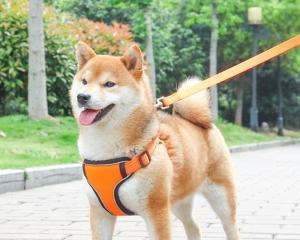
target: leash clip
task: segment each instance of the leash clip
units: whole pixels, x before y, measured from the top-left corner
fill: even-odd
[[[161,100],[165,97],[163,96],[161,97],[156,100],[156,104],[154,105],[157,109],[161,109],[164,110],[169,108],[169,106],[164,106],[162,101]]]

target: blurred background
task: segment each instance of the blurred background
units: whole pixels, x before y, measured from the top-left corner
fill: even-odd
[[[49,158],[58,162],[68,162],[78,158],[74,149],[64,153],[58,148],[63,145],[75,144],[76,132],[74,121],[70,118],[71,112],[68,95],[68,91],[76,69],[74,45],[80,40],[86,42],[99,54],[121,55],[133,43],[138,43],[144,51],[147,65],[147,70],[157,97],[173,93],[180,82],[190,76],[198,76],[203,79],[215,74],[300,33],[300,0],[228,0],[224,1],[212,0],[138,0],[131,1],[117,0],[46,0],[38,9],[35,1],[21,0],[0,0],[0,134],[5,145],[0,151],[6,159],[37,159],[35,164],[40,165],[39,159]],[[260,67],[254,72],[248,72],[225,84],[220,85],[212,90],[212,106],[216,123],[220,126],[229,145],[278,139],[277,135],[291,137],[300,137],[300,49],[296,49]],[[44,53],[44,74],[46,91],[33,89],[29,83],[32,73],[29,66],[30,44],[34,45],[34,41],[30,42],[30,27],[34,35],[34,21],[30,22],[30,16],[34,18],[37,11],[43,12],[40,24],[42,31],[40,38],[43,42],[43,46],[34,51]],[[44,111],[55,118],[61,124],[45,122],[31,122],[27,115],[34,119],[42,119],[48,117],[36,117],[28,105],[32,93],[39,103],[38,95],[45,94]],[[253,132],[237,126],[252,128]],[[47,145],[47,149],[40,145],[41,141]],[[16,167],[23,167],[22,163],[16,163]]]

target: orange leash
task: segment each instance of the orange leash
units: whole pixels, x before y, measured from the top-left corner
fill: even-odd
[[[205,80],[198,83],[191,88],[179,91],[178,91],[167,97],[162,97],[157,100],[156,107],[163,109],[168,107],[176,102],[192,95],[198,92],[230,79],[247,71],[253,68],[282,54],[294,48],[299,47],[300,43],[300,34],[286,41],[279,44],[274,47],[259,54],[251,58],[228,69]]]

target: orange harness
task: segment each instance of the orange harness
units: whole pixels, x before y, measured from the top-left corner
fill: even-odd
[[[122,184],[127,180],[136,172],[140,169],[145,167],[150,164],[151,159],[151,155],[154,151],[156,146],[160,141],[158,137],[157,137],[148,144],[144,152],[138,155],[135,155],[132,159],[125,157],[114,159],[108,160],[96,161],[84,159],[83,164],[83,171],[86,179],[89,184],[95,193],[100,203],[104,209],[112,215],[119,216],[130,215],[134,215],[134,213],[125,207],[120,200],[119,195],[119,189]]]

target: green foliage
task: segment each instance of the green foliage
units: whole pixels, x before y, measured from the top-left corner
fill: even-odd
[[[155,20],[156,26],[165,26],[161,28],[157,27],[154,28],[154,34],[153,38],[154,44],[154,51],[156,64],[157,78],[157,91],[158,95],[165,95],[175,91],[181,81],[191,76],[201,76],[203,72],[203,60],[204,56],[202,51],[200,38],[189,29],[185,29],[178,22],[172,21],[168,24],[164,18],[158,18]]]
[[[249,0],[251,1],[233,0],[228,1],[218,1],[217,9],[219,22],[218,61],[218,70],[219,72],[240,62],[248,58],[252,55],[253,36],[252,29],[248,24],[247,19],[247,7],[258,6],[262,7],[263,15],[263,24],[260,28],[259,35],[259,52],[267,49],[293,36],[299,34],[300,30],[300,13],[299,8],[300,4],[300,0],[269,1]],[[300,127],[300,102],[298,97],[300,93],[300,84],[299,86],[300,58],[299,49],[292,51],[284,56],[282,60],[282,66],[284,74],[283,79],[284,110],[285,126]],[[259,122],[266,121],[272,125],[276,125],[277,117],[278,98],[277,93],[277,76],[276,61],[272,64],[265,64],[258,69],[258,96]],[[201,37],[204,48],[205,55],[208,56],[210,35],[208,35],[210,27],[211,1],[206,0],[200,2],[196,0],[188,1],[188,16],[184,24],[193,29],[202,29]],[[236,81],[219,86],[219,106],[221,116],[233,122],[236,106],[236,92],[238,85]],[[243,119],[244,125],[248,125],[249,121],[249,112],[251,101],[251,71],[249,73],[239,77],[244,83],[244,110]],[[204,68],[207,74],[208,69]],[[209,66],[207,62],[204,66]]]
[[[26,16],[21,16],[4,14],[0,14],[0,114],[9,114],[15,112],[19,112],[24,113],[26,110],[26,105],[24,101],[26,97],[26,90],[27,86],[25,80],[27,77],[28,65],[27,60],[28,56],[27,49],[28,51],[27,38],[27,20]]]
[[[93,0],[86,1],[80,0],[60,0],[55,3],[56,7],[62,11],[68,11],[74,14],[78,17],[86,17],[93,20],[99,20],[111,24],[115,21],[131,24],[134,40],[138,42],[145,50],[147,33],[146,34],[145,13],[147,12],[151,13],[153,24],[153,34],[154,56],[156,65],[157,87],[157,93],[162,96],[175,90],[179,82],[189,76],[197,75],[201,76],[203,72],[203,61],[204,57],[201,45],[201,40],[199,35],[183,25],[181,21],[177,16],[179,14],[183,16],[182,9],[173,5],[169,5],[164,2],[150,0],[136,1],[105,0],[101,1]]]
[[[70,110],[63,102],[59,102],[55,92],[62,92],[65,96],[68,89],[62,85],[67,84],[74,70],[72,44],[68,45],[68,41],[73,42],[78,39],[86,41],[100,53],[120,54],[132,40],[131,29],[135,40],[145,49],[147,37],[145,19],[145,13],[150,13],[153,21],[153,34],[154,56],[156,67],[157,95],[165,95],[175,90],[180,81],[189,76],[196,75],[204,78],[208,76],[211,23],[211,0],[179,0],[136,0],[132,1],[110,0],[45,0],[46,3],[55,6],[60,13],[57,21],[57,16],[52,17],[46,16],[47,28],[46,40],[49,47],[47,51],[47,61],[52,62],[46,70],[49,78],[48,89],[50,110],[55,114],[68,114]],[[299,33],[300,29],[300,0],[265,1],[253,0],[229,0],[227,1],[217,1],[218,25],[219,29],[218,52],[218,68],[219,72],[240,62],[250,57],[252,53],[253,36],[252,30],[247,21],[247,7],[260,6],[263,10],[263,24],[260,28],[259,51],[263,51],[280,42]],[[1,39],[9,43],[0,47],[0,92],[0,103],[5,101],[7,108],[3,111],[3,104],[0,105],[0,114],[11,109],[15,112],[24,112],[26,106],[23,100],[26,96],[26,81],[21,80],[27,75],[27,61],[8,60],[4,52],[11,51],[20,55],[22,59],[26,59],[26,46],[22,47],[22,40],[13,40],[16,36],[9,38],[4,35],[16,28],[17,23],[11,23],[8,28],[5,17],[1,14],[4,21],[0,22],[1,29],[7,29],[0,32]],[[282,58],[284,106],[284,115],[286,126],[300,127],[300,74],[300,48],[287,54]],[[260,123],[265,120],[272,125],[276,125],[277,113],[277,75],[276,62],[262,66],[258,70],[258,103]],[[234,81],[219,87],[219,103],[221,116],[233,122],[237,103],[236,99],[238,84]],[[249,111],[251,100],[251,72],[238,78],[244,82],[244,106],[243,119],[244,125],[248,125]],[[111,26],[82,19],[78,21],[64,15],[66,10],[78,18],[86,17],[94,21],[103,21]],[[67,58],[62,57],[60,53],[56,53],[56,45],[62,47],[66,53]],[[15,11],[15,19],[10,21],[19,21],[23,16]],[[61,71],[62,65],[66,66],[62,76],[54,74]],[[119,28],[121,33],[116,38],[110,41]],[[17,32],[26,35],[26,27]],[[129,24],[130,28],[126,25],[121,26],[114,22]],[[13,48],[14,41],[20,43]],[[8,83],[3,79],[14,79]],[[53,22],[64,23],[57,26]],[[61,60],[55,59],[55,53]],[[55,61],[61,64],[52,65]],[[4,6],[0,4],[0,11]],[[101,31],[95,30],[99,27]],[[23,39],[27,37],[18,36]],[[11,70],[8,66],[13,66]]]
[[[300,13],[299,8],[300,4],[300,0],[287,0],[283,1],[277,1],[275,5],[270,2],[263,2],[253,1],[262,7],[264,19],[263,23],[269,34],[269,38],[260,40],[260,48],[263,49],[270,48],[271,46],[283,41],[300,33]],[[284,107],[283,109],[285,125],[287,126],[300,128],[300,103],[299,99],[300,93],[300,49],[295,49],[281,57],[283,77],[282,78]],[[259,85],[260,115],[261,119],[275,124],[276,122],[278,101],[277,92],[277,81],[278,77],[276,60],[271,64],[269,64],[260,69],[259,78]]]
[[[205,55],[201,45],[201,36],[191,29],[184,26],[183,22],[185,18],[185,14],[184,9],[179,6],[173,6],[173,10],[170,10],[168,5],[164,7],[164,3],[160,3],[160,1],[153,1],[151,8],[152,12],[153,26],[153,35],[154,55],[156,66],[157,88],[157,95],[165,95],[175,91],[179,84],[188,77],[193,76],[197,76],[201,77],[203,74],[203,64]]]
[[[69,89],[76,70],[75,56],[74,55],[75,50],[71,41],[66,39],[62,36],[56,35],[52,35],[50,36],[46,35],[46,59],[47,65],[46,69],[47,83],[47,92],[49,113],[52,115],[71,115],[71,110],[69,102]]]
[[[27,109],[27,88],[28,70],[27,15],[23,14],[14,15],[14,11],[8,11],[0,16],[0,93],[0,115],[4,115],[18,113],[26,113]],[[49,110],[50,115],[57,115],[70,114],[68,91],[75,69],[75,64],[73,42],[66,38],[53,35],[49,36],[46,31],[45,37],[47,86]]]
[[[151,2],[151,0],[137,0],[133,1],[127,0],[123,1],[115,0],[100,0],[102,1],[94,0],[59,0],[57,1],[53,1],[55,6],[62,11],[68,11],[74,13],[78,17],[85,17],[92,20],[98,21],[102,21],[108,24],[115,22],[130,23],[133,19],[132,17],[137,10],[147,8]]]
[[[115,23],[111,27],[103,23],[89,21],[86,19],[77,20],[66,14],[58,14],[52,7],[47,7],[44,12],[45,46],[47,86],[47,92],[49,112],[50,115],[71,115],[68,92],[76,69],[75,52],[74,46],[77,41],[82,40],[86,42],[102,54],[119,54],[124,51],[132,41],[132,38],[129,26]],[[23,114],[27,112],[27,90],[28,68],[28,53],[27,14],[28,4],[27,0],[19,0],[15,1],[9,1],[9,4],[0,3],[0,77],[0,115],[5,115],[19,113]]]

